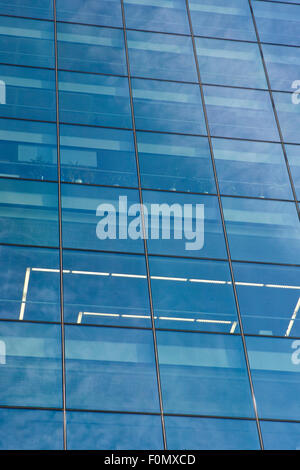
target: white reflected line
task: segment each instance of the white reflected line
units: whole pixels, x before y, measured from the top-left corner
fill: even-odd
[[[112,317],[116,317],[134,318],[145,319],[149,319],[152,317],[149,315],[139,315],[119,314],[102,313],[96,312],[79,312],[77,320],[77,324],[80,324],[82,321],[83,315],[99,316]]]
[[[189,279],[190,282],[204,283],[221,284],[226,284],[226,281],[218,280],[199,279]]]
[[[262,283],[254,283],[244,282],[236,281],[235,283],[236,285],[247,286],[259,287],[263,287],[265,285]]]
[[[71,270],[70,272],[73,274],[87,275],[104,276],[109,276],[110,274],[111,273],[103,272],[97,272],[83,271],[79,271]]]
[[[30,270],[32,270],[28,267],[27,266],[26,270],[24,282],[22,297],[22,299],[19,316],[19,320],[23,321],[25,311],[26,301],[28,289],[30,274]]]
[[[289,336],[290,333],[296,318],[298,312],[300,307],[300,296],[298,300],[292,316],[288,326],[287,330],[285,334],[285,336]]]
[[[158,276],[150,276],[151,279],[160,280],[165,280],[174,281],[185,282],[189,279],[185,278],[170,277]]]
[[[136,278],[141,278],[145,279],[148,277],[145,275],[139,275],[131,274],[115,273],[111,273],[111,276],[114,277],[119,277]]]
[[[284,285],[265,284],[265,287],[272,288],[276,288],[293,289],[300,289],[300,286]]]

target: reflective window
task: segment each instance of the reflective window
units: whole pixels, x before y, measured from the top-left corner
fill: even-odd
[[[212,84],[259,88],[267,88],[267,84],[262,62],[257,44],[243,42],[202,38],[196,38],[196,43],[198,59],[202,82]]]
[[[237,333],[239,329],[229,269],[227,263],[210,261],[190,260],[171,258],[150,257],[150,263],[151,285],[156,327],[167,328],[209,331],[232,333]]]
[[[175,191],[215,193],[216,191],[213,172],[211,162],[210,151],[207,139],[203,137],[199,137],[156,133],[138,132],[137,135],[139,158],[142,186],[146,188],[165,189]]]
[[[5,267],[0,273],[0,317],[3,318],[19,320],[48,321],[60,322],[60,287],[59,264],[59,255],[57,250],[51,250],[32,248],[25,248],[0,245],[0,264]]]
[[[272,140],[279,141],[279,137],[270,99],[269,92],[261,91],[209,86],[205,86],[204,91],[211,134],[217,136],[232,137],[257,140]]]
[[[284,422],[265,421],[261,421],[260,424],[262,432],[264,444],[264,448],[267,450],[300,450],[300,423]]]
[[[297,199],[300,200],[300,148],[299,146],[289,145],[285,145],[286,150],[290,167],[294,185],[296,190],[297,195]]]
[[[266,63],[272,90],[293,91],[292,87],[294,79],[300,78],[300,49],[296,47],[277,46],[264,44],[262,45],[264,57]],[[295,89],[300,87],[298,85]]]
[[[57,180],[57,150],[56,125],[52,124],[35,122],[6,119],[1,119],[0,142],[0,175],[16,178],[25,178],[47,180]]]
[[[83,23],[108,26],[122,26],[121,4],[120,0],[103,0],[99,1],[91,0],[56,0],[57,19],[60,21],[68,21],[78,23]]]
[[[299,255],[300,233],[299,221],[294,203],[232,198],[223,197],[223,203],[224,213],[231,252],[231,255],[234,260],[243,260],[284,263],[299,264],[300,260]]]
[[[192,134],[206,134],[204,118],[201,101],[200,89],[198,85],[179,83],[171,83],[149,80],[132,79],[136,125],[137,129],[144,130],[153,130],[165,132],[178,132]]]
[[[219,184],[221,193],[229,195],[234,195],[288,199],[293,199],[293,196],[287,169],[282,150],[282,146],[279,144],[223,139],[213,139],[213,146]]]
[[[142,32],[128,31],[127,34],[131,74],[132,76],[156,78],[183,81],[197,82],[197,76],[191,37]]]
[[[53,0],[39,0],[39,2],[34,2],[31,0],[1,0],[0,2],[1,14],[12,15],[24,16],[25,17],[53,19]]]
[[[53,407],[62,407],[62,383],[61,360],[61,329],[59,325],[46,325],[27,323],[22,324],[14,322],[7,322],[1,321],[0,327],[0,404],[7,406]]]
[[[258,410],[259,418],[267,418],[299,420],[300,416],[299,404],[300,382],[300,341],[288,339],[248,337],[246,339],[254,389]]]
[[[58,191],[57,184],[27,181],[21,181],[6,179],[2,179],[0,190],[0,241],[6,243],[10,243],[47,246],[58,246],[58,210],[57,195]]]
[[[219,335],[196,333],[157,331],[158,348],[164,408],[166,413],[178,413],[225,416],[236,416],[253,417],[253,412],[250,391],[241,340],[239,336],[227,335]]]
[[[186,4],[185,0],[174,0],[170,1],[152,0],[124,0],[124,4],[126,17],[126,24],[127,28],[155,31],[179,33],[189,34],[190,32],[186,8]]]
[[[67,181],[81,183],[137,187],[137,182],[136,162],[135,155],[133,137],[132,133],[128,131],[80,126],[60,125],[60,152],[61,172],[62,180]]]
[[[163,449],[161,421],[159,416],[104,413],[98,413],[68,412],[67,417],[68,449],[73,450],[104,450],[102,449],[111,450],[140,450]]]
[[[145,260],[143,256],[139,256],[98,253],[74,252],[68,250],[64,252],[64,321],[82,324],[92,324],[151,327],[151,322]]]
[[[80,409],[159,412],[152,332],[148,330],[139,330],[84,326],[66,326],[65,330],[66,336],[66,367],[67,405],[70,408]]]
[[[170,416],[165,416],[167,440],[169,449],[183,450],[187,449],[196,450],[260,450],[256,426],[254,421],[224,419],[176,417]]]
[[[276,107],[283,136],[284,141],[291,143],[300,143],[300,136],[299,132],[300,120],[300,108],[299,104],[295,104],[294,100],[294,96],[290,93],[277,92],[273,93],[273,94]],[[299,96],[297,93],[296,98],[298,103]]]
[[[300,297],[299,268],[294,267],[245,263],[234,263],[234,270],[240,308],[242,316],[244,329],[245,333],[253,334],[283,336],[300,336],[299,312],[300,304]]]
[[[0,409],[0,450],[63,450],[63,415],[61,412],[53,411],[22,409]]]
[[[255,41],[256,37],[250,12],[249,5],[247,0],[228,0],[225,2],[222,0],[189,0],[189,4],[190,8],[193,26],[194,34],[201,36],[247,40]]]
[[[82,71],[86,71],[91,73],[126,74],[126,67],[123,30],[86,26],[62,23],[58,23],[58,64],[60,68],[69,70]]]
[[[130,128],[132,124],[131,117],[128,84],[128,78],[107,76],[95,75],[83,73],[65,72],[59,72],[60,118],[61,122],[104,126],[121,127]]]

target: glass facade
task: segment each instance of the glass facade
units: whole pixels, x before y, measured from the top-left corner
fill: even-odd
[[[254,0],[13,0],[0,2],[0,449],[238,449],[300,449],[300,417],[298,393],[300,389],[300,65],[300,3],[296,1]],[[203,246],[188,250],[178,235],[178,207],[204,206]],[[156,233],[158,221],[166,222],[166,216],[147,220],[151,208],[163,205],[172,208],[170,236],[141,236]],[[113,207],[118,209],[106,229],[117,236],[103,236],[99,217],[107,215]],[[123,236],[126,223],[136,228],[138,213],[141,231],[130,237]],[[186,239],[191,241],[196,217],[189,212]],[[126,199],[130,212],[119,203]]]

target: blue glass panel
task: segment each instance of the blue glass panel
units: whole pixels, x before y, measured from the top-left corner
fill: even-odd
[[[300,230],[299,221],[294,203],[232,198],[223,197],[223,205],[232,258],[236,260],[242,260],[285,263],[300,264],[299,248],[300,242]]]
[[[52,124],[6,119],[1,119],[0,142],[0,172],[1,176],[7,176],[17,178],[23,178],[57,180],[57,150],[56,145],[57,141],[56,134],[56,125]]]
[[[161,189],[165,189],[175,191],[196,192],[215,193],[216,191],[212,167],[209,147],[207,139],[203,137],[142,132],[138,132],[137,136],[140,167],[142,186],[146,188]]]
[[[171,83],[149,80],[132,79],[134,106],[136,121],[136,128],[142,130],[153,130],[165,132],[178,132],[190,134],[206,134],[205,122],[201,102],[200,90],[198,85],[179,83]]]
[[[191,14],[194,32],[195,35],[223,38],[247,40],[255,41],[256,37],[248,2],[247,0],[228,0],[225,2],[222,0],[189,0]]]
[[[55,411],[11,409],[0,409],[0,450],[63,450],[63,414]]]
[[[148,330],[141,330],[83,326],[66,326],[65,330],[66,336],[66,368],[67,404],[68,408],[82,409],[159,412],[152,331]]]
[[[293,80],[300,76],[300,48],[294,47],[279,46],[263,44],[262,46],[264,57],[266,63],[272,90],[292,91]]]
[[[299,131],[300,123],[300,105],[295,103],[294,102],[295,95],[291,93],[275,92],[273,94],[283,136],[284,142],[295,143],[300,143],[300,135]],[[299,95],[297,95],[295,99],[299,100]]]
[[[222,262],[178,259],[174,258],[162,258],[150,256],[150,264],[151,284],[155,318],[156,326],[162,328],[181,329],[237,333],[239,329],[228,263]]]
[[[128,31],[127,37],[129,52],[131,76],[155,78],[170,80],[186,81],[197,82],[196,64],[195,63],[191,37],[161,34],[144,32]]]
[[[234,270],[240,308],[243,319],[243,324],[245,332],[251,334],[271,335],[280,336],[300,336],[300,329],[298,311],[300,306],[299,297],[300,293],[299,272],[299,268],[295,267],[241,263],[234,263]]]
[[[186,4],[185,0],[171,0],[173,2],[157,0],[124,0],[126,23],[127,28],[155,31],[179,33],[189,34],[190,32],[186,8]]]
[[[300,199],[300,147],[298,146],[291,145],[287,145],[285,146],[291,171],[292,176],[294,185],[296,190],[297,198],[299,201]]]
[[[58,64],[60,68],[65,69],[79,71],[86,71],[91,73],[126,74],[126,65],[124,45],[124,38],[122,30],[70,24],[63,23],[58,23],[58,29],[57,33],[58,43]]]
[[[157,331],[158,349],[164,408],[166,413],[176,413],[225,416],[237,416],[252,417],[253,413],[250,390],[242,346],[241,337],[232,335],[218,335],[197,333]]]
[[[258,46],[257,44],[243,42],[202,38],[196,38],[196,43],[198,59],[201,75],[202,82],[212,84],[247,87],[267,89],[267,84]]]
[[[83,450],[129,450],[140,450],[163,449],[161,425],[161,421],[159,416],[104,413],[98,413],[68,412],[67,417],[68,449]]]
[[[293,199],[293,194],[282,150],[282,146],[279,144],[223,139],[213,139],[213,146],[220,189],[221,193],[229,195],[234,195],[287,199]]]
[[[300,341],[286,338],[281,339],[273,338],[246,337],[246,340],[255,395],[260,418],[266,418],[299,420],[300,416],[299,402],[300,384]]]
[[[56,0],[57,19],[61,21],[69,21],[73,22],[109,26],[122,26],[121,4],[120,0],[103,0],[99,1],[91,0]]]
[[[92,324],[151,327],[151,323],[145,260],[143,256],[133,256],[116,254],[73,252],[68,250],[64,252],[64,321],[81,324]]]
[[[0,241],[6,243],[12,243],[29,245],[58,246],[58,208],[57,195],[58,191],[57,184],[52,183],[12,180],[8,179],[2,179],[0,191],[0,233],[1,231]]]
[[[235,137],[237,138],[259,140],[272,140],[279,141],[279,137],[271,103],[269,92],[256,90],[250,90],[209,86],[205,86],[204,91],[210,129],[213,136]]]
[[[53,19],[53,0],[39,0],[39,2],[34,2],[31,0],[1,0],[0,2],[1,14],[21,16],[25,17]]]
[[[61,343],[61,329],[59,325],[46,325],[27,323],[7,322],[1,321],[0,326],[0,405],[11,406],[46,407],[62,407]]]
[[[128,78],[85,74],[87,73],[59,72],[60,118],[61,122],[104,126],[121,127],[130,128],[132,124],[130,106],[128,86]]]
[[[57,250],[50,250],[31,248],[25,248],[0,245],[0,265],[5,266],[0,272],[0,318],[41,321],[60,321],[60,296],[59,255]]]
[[[260,424],[262,432],[263,437],[264,447],[267,450],[300,450],[300,423],[284,422],[265,421],[261,421]]]
[[[168,449],[185,450],[185,449],[198,450],[258,450],[260,449],[255,421],[204,418],[191,418],[166,416],[165,419]]]

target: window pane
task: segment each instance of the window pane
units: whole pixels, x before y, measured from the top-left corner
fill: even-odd
[[[9,15],[13,15],[36,18],[46,18],[53,19],[53,0],[39,0],[39,2],[34,2],[31,0],[1,0],[0,2],[1,14]]]
[[[263,44],[263,48],[264,58],[267,66],[269,78],[271,83],[271,87],[273,90],[292,91],[292,85],[294,80],[300,76],[300,49],[297,47],[292,47],[278,46]]]
[[[196,333],[157,331],[158,348],[164,407],[165,413],[178,413],[225,416],[253,416],[250,391],[240,336],[218,334],[220,335]]]
[[[232,198],[223,197],[223,205],[225,218],[231,251],[232,258],[236,260],[243,260],[284,263],[300,264],[299,254],[300,232],[299,221],[294,203]]]
[[[81,409],[159,412],[152,332],[147,330],[118,329],[114,328],[83,326],[66,326],[66,356],[67,404],[69,408]]]
[[[61,330],[59,325],[48,325],[8,322],[1,321],[0,330],[0,405],[10,406],[53,407],[62,407],[61,340]]]
[[[65,69],[79,71],[86,71],[92,73],[126,74],[126,67],[124,45],[123,31],[115,29],[103,28],[70,24],[64,24],[58,23],[58,64],[60,68]]]
[[[68,439],[68,448],[71,450],[104,450],[102,449],[111,450],[140,450],[163,449],[161,421],[159,416],[104,413],[97,413],[69,412],[67,415]]]
[[[103,0],[99,1],[91,0],[56,0],[57,18],[60,21],[67,21],[99,25],[112,26],[122,26],[121,4],[119,0]]]
[[[81,183],[137,187],[137,180],[136,163],[133,138],[132,132],[128,131],[80,126],[60,125],[60,155],[62,180],[67,181]]]
[[[0,264],[6,268],[0,271],[0,318],[40,321],[60,321],[60,289],[59,266],[59,255],[57,250],[51,250],[27,248],[4,246],[0,246]]]
[[[286,165],[280,144],[222,139],[213,139],[213,146],[220,188],[222,194],[233,195],[287,199],[293,199],[292,191]]]
[[[190,34],[190,30],[187,16],[185,0],[175,0],[162,2],[161,0],[124,0],[125,11],[126,15],[126,24],[127,28],[166,32]]]
[[[275,422],[261,421],[260,423],[263,436],[264,446],[265,450],[300,450],[300,423],[284,422]]]
[[[238,324],[232,287],[231,285],[229,269],[227,263],[220,262],[150,257],[151,284],[156,326],[164,328],[212,331],[230,333],[238,332]]]
[[[95,75],[82,73],[59,72],[60,106],[60,116],[61,122],[77,123],[81,124],[131,128],[131,117],[128,84],[127,78]]]
[[[151,322],[145,260],[143,256],[134,256],[98,253],[91,253],[64,251],[64,321],[82,324],[92,324],[151,327]]]
[[[259,450],[260,448],[257,434],[256,423],[253,421],[222,419],[191,418],[166,416],[165,418],[168,448],[170,449],[183,450],[187,449],[196,450]]]
[[[56,128],[55,124],[42,123],[26,121],[12,120],[1,119],[0,142],[0,172],[1,176],[7,176],[17,178],[21,178],[57,180],[57,165]]]
[[[300,106],[295,104],[293,101],[293,94],[289,93],[277,92],[273,93],[275,104],[277,111],[283,136],[284,141],[291,143],[300,143],[300,136],[299,132],[300,120]]]
[[[0,409],[0,446],[1,450],[63,450],[63,413],[54,411],[11,409]]]
[[[297,198],[299,201],[300,199],[300,148],[299,146],[289,145],[285,145],[290,167],[294,185],[296,190]]]
[[[178,132],[192,134],[205,134],[206,132],[203,112],[201,102],[200,90],[198,85],[180,83],[169,83],[150,80],[144,80],[134,79],[132,80],[136,125],[139,130],[153,130],[165,132]]]
[[[267,84],[263,67],[259,51],[258,45],[249,43],[233,41],[202,38],[196,38],[196,43],[198,59],[201,75],[202,82],[206,83],[224,85],[258,88],[267,88]]]
[[[197,137],[191,136],[141,132],[137,132],[137,136],[142,186],[146,188],[165,189],[175,191],[196,192],[215,193],[216,192],[209,147],[207,139],[203,137]]]
[[[6,179],[1,180],[0,198],[1,202],[0,207],[0,230],[1,234],[0,241],[3,243],[11,243],[31,245],[54,246],[58,246],[58,221],[57,184],[53,183],[21,181]]]
[[[144,32],[128,31],[127,35],[131,72],[131,76],[156,78],[183,81],[197,82],[197,75],[191,38],[189,37]]]

